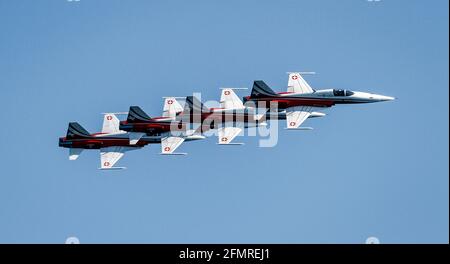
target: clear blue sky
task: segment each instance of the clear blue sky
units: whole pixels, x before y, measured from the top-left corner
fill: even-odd
[[[0,80],[1,96],[0,165],[0,243],[63,243],[68,236],[76,236],[85,243],[363,243],[368,236],[377,236],[382,243],[449,243],[449,122],[449,68],[448,1],[403,0],[370,2],[364,0],[278,1],[146,1],[83,0],[69,3],[65,0],[26,1],[0,0]],[[153,116],[161,114],[162,96],[184,96],[201,91],[204,100],[218,99],[220,87],[250,87],[254,79],[263,79],[277,91],[286,90],[287,71],[317,71],[307,79],[314,88],[339,88],[373,92],[398,97],[397,101],[367,105],[336,106],[324,118],[309,120],[304,125],[315,127],[313,131],[280,131],[280,139],[276,148],[258,148],[256,138],[238,138],[247,144],[240,147],[223,147],[216,145],[216,138],[184,144],[179,150],[190,154],[185,157],[159,156],[159,145],[128,153],[120,162],[128,170],[108,172],[98,170],[99,156],[98,151],[85,151],[76,162],[68,161],[67,149],[58,148],[58,137],[65,135],[68,121],[78,121],[92,133],[101,129],[101,111],[126,111],[130,105],[139,105]],[[247,95],[248,91],[240,91],[239,96]]]

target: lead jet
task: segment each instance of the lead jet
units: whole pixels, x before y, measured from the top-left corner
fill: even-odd
[[[288,88],[287,92],[276,93],[263,81],[259,80],[254,82],[250,96],[244,97],[244,101],[246,104],[250,102],[257,105],[264,102],[264,107],[269,108],[272,103],[279,110],[286,110],[287,129],[303,129],[299,126],[315,111],[334,106],[337,104],[349,104],[370,103],[394,100],[396,98],[387,96],[369,93],[338,89],[313,90],[310,86],[302,77],[300,73],[296,72],[289,74]]]
[[[256,111],[257,106],[251,106],[247,102],[246,106],[242,101],[236,94],[233,89],[247,89],[245,88],[223,88],[220,99],[220,104],[223,109],[229,109],[249,111]],[[275,112],[271,111],[267,111],[265,114],[264,119],[267,120],[273,119],[278,120],[286,120],[286,111],[277,111]],[[311,112],[308,118],[322,117],[326,115],[326,114],[319,112]]]

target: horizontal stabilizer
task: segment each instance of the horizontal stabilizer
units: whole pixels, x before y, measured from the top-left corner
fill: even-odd
[[[321,112],[311,112],[310,118],[313,117],[322,117],[326,116],[326,114]]]
[[[76,160],[84,149],[80,148],[70,148],[69,151],[69,160]]]
[[[130,142],[129,140],[130,145],[136,145],[143,136],[147,134],[143,133],[135,132],[130,132],[129,135]]]

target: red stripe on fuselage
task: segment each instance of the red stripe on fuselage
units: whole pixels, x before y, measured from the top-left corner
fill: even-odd
[[[63,138],[64,143],[65,142],[72,142],[71,146],[69,147],[76,148],[96,149],[115,146],[138,147],[141,147],[146,145],[150,143],[144,141],[140,141],[135,145],[131,145],[129,144],[129,140],[128,138],[106,137],[96,137],[94,138],[89,138],[69,139]]]
[[[248,97],[249,102],[250,101],[259,102],[264,102],[268,105],[266,106],[269,107],[271,102],[278,103],[278,108],[282,108],[283,109],[291,107],[300,106],[305,106],[326,107],[330,107],[334,105],[335,104],[334,100],[317,98],[295,97],[270,97],[256,98],[252,98]]]
[[[256,122],[255,119],[255,115],[247,113],[241,113],[225,112],[219,111],[221,112],[212,112],[192,113],[189,115],[190,119],[189,122],[192,123],[196,123],[208,121],[210,123],[214,122],[216,125],[217,123],[232,122],[252,123]]]

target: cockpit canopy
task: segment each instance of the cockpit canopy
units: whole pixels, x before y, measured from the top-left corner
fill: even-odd
[[[333,95],[336,96],[350,96],[354,94],[355,93],[349,90],[345,90],[333,89]]]

